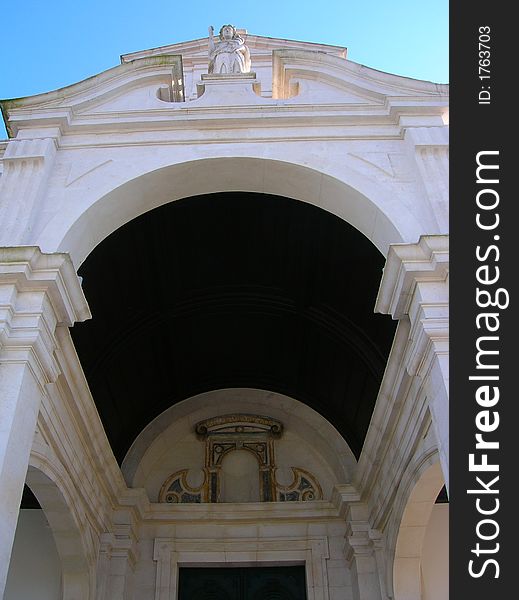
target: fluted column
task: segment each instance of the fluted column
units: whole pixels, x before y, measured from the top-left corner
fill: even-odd
[[[42,207],[41,203],[47,191],[48,181],[54,165],[59,137],[59,130],[50,128],[46,134],[50,137],[18,138],[9,140],[2,160],[4,171],[0,180],[0,224],[0,245],[8,246],[31,243],[33,239],[33,228],[35,224],[35,210],[41,211]]]
[[[414,162],[419,173],[424,192],[431,206],[441,232],[447,232],[449,228],[449,129],[447,125],[442,127],[410,127],[405,130],[405,141],[411,158]]]

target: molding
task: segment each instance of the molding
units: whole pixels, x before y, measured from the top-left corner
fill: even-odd
[[[443,149],[448,151],[449,145],[449,127],[445,125],[442,127],[435,127],[431,128],[427,127],[416,127],[407,129],[405,133],[405,139],[419,150],[425,150],[434,148]]]
[[[140,86],[157,86],[157,90],[171,84],[172,71],[177,79],[182,79],[182,56],[169,54],[146,56],[128,61],[128,54],[122,64],[75,84],[50,92],[20,99],[6,100],[0,102],[12,137],[25,129],[41,127],[58,127],[62,133],[106,133],[111,135],[116,131],[145,131],[187,128],[197,131],[202,121],[207,127],[251,128],[261,116],[261,127],[298,126],[328,126],[332,129],[347,124],[351,118],[357,126],[360,117],[371,127],[391,124],[398,125],[397,137],[403,139],[405,127],[426,128],[443,124],[443,116],[448,107],[448,85],[417,80],[381,72],[320,50],[320,45],[311,45],[313,49],[276,49],[272,51],[273,98],[262,97],[252,92],[252,85],[258,88],[261,81],[240,77],[233,83],[248,81],[249,94],[241,99],[236,107],[231,95],[223,106],[206,106],[205,94],[199,99],[186,102],[163,102],[158,98],[154,108],[107,111],[96,111],[96,106]],[[335,102],[316,105],[289,100],[298,78],[320,81],[339,89],[347,90],[359,96],[359,104]],[[200,83],[204,86],[214,87],[222,83],[206,75]]]
[[[241,524],[252,523],[282,523],[303,520],[307,522],[330,521],[342,520],[336,506],[330,502],[322,500],[295,502],[271,502],[190,504],[149,503],[148,508],[141,518],[147,523],[179,522],[197,522],[201,521],[214,523],[231,524],[236,521]]]
[[[3,161],[5,166],[11,165],[12,163],[20,161],[31,161],[38,162],[53,159],[57,148],[57,140],[52,137],[46,137],[44,138],[20,139],[13,139],[8,142],[3,157]]]
[[[0,335],[1,361],[5,363],[26,362],[42,389],[43,394],[45,384],[56,381],[61,371],[55,356],[55,351],[58,345],[55,337],[56,327],[62,324],[70,326],[75,322],[90,318],[90,312],[78,278],[69,256],[63,253],[43,254],[39,248],[32,246],[0,248]]]
[[[347,519],[350,504],[353,503],[360,502],[361,498],[361,495],[355,486],[351,484],[341,484],[335,486],[332,493],[331,503],[336,507],[338,513],[343,521]]]
[[[56,338],[59,344],[56,353],[60,369],[63,374],[58,383],[58,394],[69,414],[69,418],[75,422],[77,439],[81,446],[81,452],[85,453],[94,473],[98,475],[100,489],[104,491],[111,507],[116,506],[118,500],[121,507],[137,505],[141,514],[148,505],[148,500],[144,490],[133,490],[126,487],[119,467],[114,456],[105,432],[72,341],[68,327],[62,326],[56,329]],[[81,462],[86,459],[82,457]]]
[[[347,85],[349,89],[355,90],[364,94],[368,93],[374,99],[381,99],[386,96],[406,96],[410,95],[433,96],[443,99],[447,105],[449,86],[400,76],[376,70],[343,58],[310,50],[294,49],[273,50],[273,79],[280,78],[278,82],[274,82],[273,92],[277,89],[279,97],[283,97],[289,78],[292,74],[296,76],[302,72],[311,73],[319,73],[321,80],[328,78],[330,83],[342,86]]]
[[[250,538],[199,539],[165,538],[155,538],[154,545],[153,559],[157,564],[155,595],[155,600],[177,600],[178,567],[183,566],[212,565],[217,566],[257,565],[272,563],[305,564],[308,600],[329,600],[327,564],[329,557],[328,539],[324,537],[310,537],[275,537],[266,539]]]
[[[28,108],[35,109],[47,107],[52,103],[62,106],[79,105],[83,99],[90,99],[93,94],[98,99],[107,91],[106,87],[121,87],[132,74],[167,67],[177,67],[181,62],[181,55],[160,55],[162,56],[147,57],[118,65],[79,82],[51,91],[21,98],[1,100],[0,104],[3,110],[9,114],[20,109]]]
[[[48,296],[55,314],[57,324],[71,326],[76,322],[80,322],[91,318],[91,314],[78,277],[69,255],[65,253],[44,253],[36,246],[0,247],[0,285],[10,284],[15,286],[18,292],[43,292]]]
[[[337,55],[346,58],[347,49],[342,46],[279,38],[251,34],[245,29],[238,28],[237,31],[245,37],[252,56],[255,57],[259,51],[263,55],[270,55],[273,49],[284,47],[321,52]],[[197,59],[203,61],[206,66],[208,62],[208,36],[186,41],[124,54],[120,58],[123,63],[146,57],[167,54],[181,54],[185,60],[192,60]]]
[[[360,104],[323,103],[318,105],[259,97],[251,92],[254,104],[244,103],[222,106],[206,105],[202,103],[205,93],[200,99],[189,102],[168,103],[160,101],[163,105],[156,108],[86,113],[81,113],[71,107],[11,111],[9,121],[13,131],[21,127],[28,130],[51,127],[59,129],[62,135],[69,134],[106,134],[109,146],[113,145],[114,135],[118,133],[139,133],[165,131],[190,131],[190,138],[181,140],[182,143],[205,143],[205,138],[200,136],[200,128],[208,128],[207,137],[221,143],[222,139],[214,135],[213,128],[231,132],[237,130],[267,131],[273,139],[299,141],[309,139],[403,139],[405,129],[409,127],[440,126],[445,108],[445,102],[424,102],[418,96],[414,105],[408,100],[404,103],[394,100],[386,105],[375,106]],[[300,131],[278,133],[275,129],[281,127],[303,127],[307,131],[302,135]],[[258,133],[243,141],[267,139],[265,134]],[[98,147],[104,143],[102,138],[96,139],[91,146]],[[237,143],[235,134],[230,136],[230,141]],[[359,127],[370,128],[368,132],[359,131]],[[322,131],[323,127],[329,130],[325,136]],[[337,131],[338,126],[344,129]]]
[[[449,235],[426,235],[421,237],[417,244],[394,244],[390,246],[375,306],[375,312],[392,315],[394,319],[401,319],[405,314],[409,314],[410,305],[418,282],[428,282],[441,283],[447,281],[449,265]]]

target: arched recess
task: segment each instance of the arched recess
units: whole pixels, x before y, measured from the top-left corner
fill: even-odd
[[[402,209],[401,203],[380,184],[343,165],[329,174],[324,166],[314,168],[293,162],[255,157],[234,157],[205,158],[152,169],[147,172],[134,176],[142,167],[137,165],[125,177],[133,177],[114,187],[112,181],[104,182],[82,201],[65,206],[43,231],[39,239],[40,246],[45,249],[69,252],[77,268],[100,242],[125,223],[146,212],[178,199],[219,192],[253,192],[293,198],[317,206],[349,223],[361,232],[386,256],[389,244],[405,241],[415,241],[424,231],[424,225],[414,213]]]
[[[62,598],[62,568],[54,537],[44,512],[28,486],[24,485],[23,495],[18,515],[15,535],[10,557],[8,573],[3,598],[5,600],[57,600]]]
[[[50,526],[60,560],[62,572],[62,600],[93,600],[95,589],[94,582],[95,578],[94,561],[88,558],[90,554],[85,547],[85,532],[81,530],[74,505],[64,491],[65,487],[58,473],[43,456],[32,452],[26,479],[26,483],[38,501]]]
[[[94,319],[74,326],[70,333],[116,458],[121,462],[143,427],[171,405],[201,393],[224,388],[255,388],[283,394],[304,402],[325,417],[341,433],[355,455],[359,457],[393,338],[394,324],[390,317],[374,314],[373,310],[384,262],[377,248],[357,229],[323,209],[291,198],[255,193],[223,192],[182,199],[156,208],[120,227],[93,250],[78,272]]]
[[[234,388],[216,390],[189,398],[172,406],[157,417],[142,430],[133,443],[122,464],[122,472],[129,487],[146,487],[149,474],[159,465],[163,466],[165,449],[171,448],[171,440],[178,440],[179,444],[192,433],[194,423],[213,417],[237,412],[266,415],[282,422],[289,436],[303,445],[308,443],[321,460],[320,476],[324,477],[325,468],[332,485],[352,481],[356,466],[355,457],[344,439],[331,423],[313,409],[298,400],[284,395],[256,389]]]
[[[445,537],[448,516],[448,512],[439,516],[439,520],[435,526],[443,531],[445,539],[435,542],[437,547],[433,548],[428,537],[438,533],[431,530],[431,523],[438,496],[444,485],[440,462],[430,460],[423,463],[418,473],[418,477],[407,500],[398,531],[392,572],[394,600],[448,600],[448,570],[439,573],[434,582],[429,581],[431,569],[427,569],[424,561],[438,560],[447,568],[445,552],[448,552],[447,538]],[[439,551],[437,546],[443,546],[443,557],[432,556]]]

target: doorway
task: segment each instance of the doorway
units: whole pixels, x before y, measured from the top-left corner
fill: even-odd
[[[304,566],[271,566],[267,567],[200,568],[179,568],[179,589],[178,600],[253,600],[307,600]]]

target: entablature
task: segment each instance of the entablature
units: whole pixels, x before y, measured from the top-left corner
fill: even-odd
[[[263,129],[275,127],[303,127],[308,130],[346,125],[377,127],[383,125],[406,127],[443,125],[448,106],[448,86],[387,74],[347,60],[341,56],[303,49],[282,49],[272,51],[272,97],[260,95],[261,78],[250,83],[250,92],[243,97],[233,98],[232,91],[219,94],[212,89],[210,100],[204,96],[202,84],[199,97],[183,100],[183,75],[182,56],[169,54],[143,57],[127,62],[86,80],[58,90],[25,98],[1,101],[10,135],[14,137],[27,130],[45,127],[59,127],[61,134],[105,133],[143,131],[213,128],[238,129],[259,126]],[[400,129],[395,135],[403,137]]]

